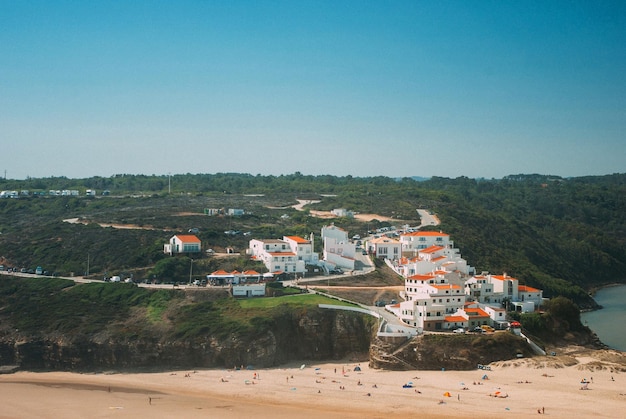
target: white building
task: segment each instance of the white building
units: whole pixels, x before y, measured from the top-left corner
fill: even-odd
[[[331,213],[337,217],[342,217],[353,218],[355,213],[344,208],[338,208],[332,210]]]
[[[333,238],[326,238],[324,241],[323,257],[324,261],[333,266],[343,268],[349,270],[355,270],[356,252],[356,248],[355,244],[350,242],[338,241]]]
[[[328,226],[322,226],[321,235],[323,242],[323,259],[325,262],[333,267],[338,267],[354,271],[356,258],[356,245],[348,240],[348,232],[340,228],[333,225]]]
[[[413,232],[405,233],[400,236],[400,241],[402,244],[402,248],[403,252],[412,252],[416,256],[418,250],[434,246],[449,247],[453,247],[453,243],[448,234],[440,232],[426,231]]]
[[[405,323],[415,327],[420,331],[436,331],[445,330],[457,322],[462,322],[459,318],[463,316],[462,310],[465,303],[465,295],[461,286],[448,283],[442,276],[434,275],[425,275],[406,282],[404,294],[405,301],[393,306],[387,306],[388,310],[393,312]],[[466,326],[465,322],[459,325]]]
[[[343,241],[346,242],[348,241],[348,232],[345,230],[332,224],[328,226],[323,226],[321,230],[321,237],[323,241],[327,238],[334,238],[336,241],[341,242]]]
[[[194,235],[185,234],[183,235],[176,235],[170,238],[169,243],[164,245],[164,253],[172,255],[174,254],[193,253],[199,253],[201,250],[201,241]]]
[[[232,293],[233,297],[260,297],[265,296],[266,288],[266,283],[260,283],[258,284],[242,284],[232,285]]]
[[[262,261],[266,267],[271,272],[300,273],[305,272],[306,265],[309,264],[317,265],[319,261],[318,255],[313,252],[313,243],[303,238],[295,236],[285,236],[282,240],[276,239],[254,239],[249,242],[249,247],[248,252],[252,258]]]
[[[542,290],[523,285],[519,285],[519,281],[505,273],[502,275],[492,275],[484,272],[480,275],[475,275],[466,282],[466,292],[470,298],[482,304],[500,307],[507,302],[512,306],[508,309],[514,309],[521,312],[532,312],[543,303]]]
[[[401,243],[397,240],[385,236],[381,236],[368,241],[367,243],[368,251],[373,254],[378,258],[384,258],[392,260],[400,259],[402,247]]]
[[[417,256],[410,258],[405,257],[398,259],[394,266],[397,272],[405,277],[432,272],[439,270],[444,270],[450,272],[457,272],[463,275],[468,275],[474,271],[461,256],[459,250],[448,246],[447,247],[434,245],[429,247],[417,250]]]
[[[427,232],[417,232],[401,235],[401,242],[405,256],[396,259],[386,256],[390,265],[405,278],[405,289],[400,295],[405,301],[400,303],[386,306],[387,310],[395,314],[405,323],[417,328],[419,332],[445,330],[460,327],[473,327],[487,325],[503,328],[508,324],[502,302],[510,302],[510,308],[522,312],[533,311],[543,300],[542,291],[534,288],[518,284],[518,280],[507,275],[492,275],[485,273],[467,278],[475,272],[461,256],[459,250],[453,247],[453,243],[445,233]],[[384,244],[394,240],[384,237],[370,241],[370,246],[377,240]],[[377,252],[377,256],[381,257],[381,252]]]
[[[245,212],[243,209],[229,208],[226,213],[230,216],[241,216],[245,214]]]

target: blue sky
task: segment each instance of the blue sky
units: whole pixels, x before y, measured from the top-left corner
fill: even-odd
[[[206,173],[229,172],[278,175],[291,173],[366,176],[459,176],[495,178],[520,173],[584,176],[626,172],[626,1],[522,1],[36,1],[0,0],[0,170],[13,179],[54,176],[83,177],[129,174]]]

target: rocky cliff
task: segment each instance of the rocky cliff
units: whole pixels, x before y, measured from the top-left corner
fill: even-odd
[[[428,334],[418,336],[400,343],[375,339],[370,348],[370,367],[394,370],[438,370],[442,369],[459,370],[468,370],[475,369],[478,364],[486,364],[496,361],[514,359],[519,356],[526,357],[533,356],[532,350],[524,339],[507,332],[502,332],[489,335],[468,334],[464,335],[448,334]]]
[[[156,336],[135,339],[121,338],[111,335],[35,335],[25,336],[5,334],[0,338],[0,365],[19,365],[22,369],[35,370],[99,371],[108,370],[199,368],[244,366],[273,367],[295,360],[329,360],[340,359],[349,355],[367,353],[372,335],[372,326],[367,317],[355,313],[316,309],[310,309],[303,311],[289,311],[272,320],[272,324],[262,332],[243,334],[234,333],[219,338],[207,335],[189,340],[167,339]]]

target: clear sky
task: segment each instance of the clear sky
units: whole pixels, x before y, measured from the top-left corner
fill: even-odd
[[[125,1],[34,1],[0,0],[0,170],[10,178],[65,176],[73,178],[122,174],[238,173],[375,176],[458,176],[497,178],[517,173],[574,176],[626,173],[626,1],[327,1]]]

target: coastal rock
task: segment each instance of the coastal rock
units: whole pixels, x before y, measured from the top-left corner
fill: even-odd
[[[244,366],[273,367],[295,360],[336,360],[355,353],[367,353],[373,329],[366,316],[348,312],[315,309],[301,312],[287,311],[273,322],[268,331],[257,334],[244,334],[232,333],[223,337],[207,336],[191,340],[179,339],[163,340],[156,336],[133,339],[110,336],[106,339],[101,335],[19,336],[4,335],[0,340],[0,365],[19,365],[21,369],[32,370],[96,371],[111,370],[200,368]]]

